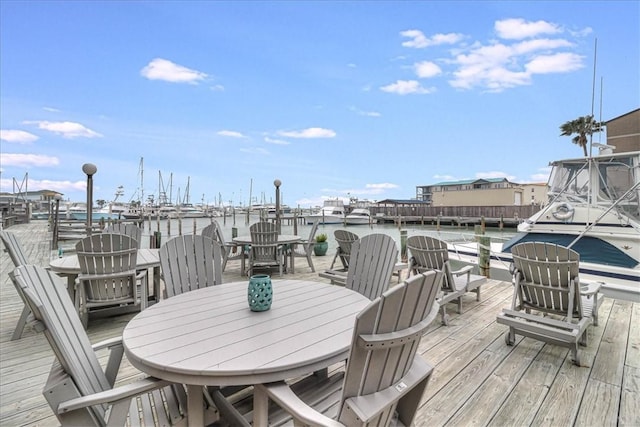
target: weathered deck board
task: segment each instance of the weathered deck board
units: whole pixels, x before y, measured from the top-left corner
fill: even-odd
[[[607,425],[640,426],[640,338],[640,304],[605,299],[600,310],[600,325],[589,329],[589,346],[581,349],[582,367],[571,365],[569,350],[518,336],[514,346],[507,346],[504,341],[505,327],[495,323],[496,314],[511,301],[512,288],[510,283],[491,280],[483,288],[482,301],[477,302],[471,293],[463,298],[463,314],[458,314],[453,304],[449,304],[450,326],[445,327],[437,320],[431,325],[421,343],[419,351],[435,368],[416,420],[416,425],[495,426],[573,425],[578,426]],[[41,394],[53,357],[45,338],[28,324],[21,340],[9,341],[23,305],[6,274],[14,268],[8,256],[2,252],[0,259],[0,426],[57,426],[57,420]],[[46,266],[51,255],[46,226],[42,221],[11,227],[18,236],[31,262]],[[91,321],[88,332],[93,343],[119,334],[133,314]],[[142,375],[124,360],[117,382],[124,383]],[[243,280],[239,274],[239,262],[230,263],[224,275],[224,281]],[[295,276],[324,281],[301,264]],[[317,271],[327,268],[332,256],[325,256],[314,259]],[[100,360],[105,361],[106,351]]]

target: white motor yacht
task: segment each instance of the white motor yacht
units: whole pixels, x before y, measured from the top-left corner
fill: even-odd
[[[354,208],[345,218],[345,225],[367,225],[371,223],[371,214],[369,209],[361,208]]]
[[[550,242],[570,247],[580,254],[580,280],[587,282],[592,281],[603,282],[602,292],[610,297],[640,302],[640,151],[613,154],[605,145],[599,156],[553,161],[549,183],[549,204],[518,226],[518,233],[506,243],[491,243],[490,252],[491,277],[504,278],[510,268],[511,260],[510,248],[517,243],[532,241]],[[451,256],[462,261],[478,263],[478,243],[451,243],[449,248]]]
[[[320,224],[342,224],[345,220],[345,213],[344,202],[340,199],[336,199],[334,200],[325,200],[324,205],[320,211],[309,215],[306,219],[307,224],[312,224],[317,221]]]

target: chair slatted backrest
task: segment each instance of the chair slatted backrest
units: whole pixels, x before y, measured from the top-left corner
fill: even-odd
[[[220,240],[219,224],[213,219],[212,222],[203,228],[200,234],[213,240],[219,242],[223,246],[225,242]]]
[[[359,313],[356,319],[351,349],[346,368],[339,420],[346,425],[355,425],[355,415],[349,409],[349,398],[375,393],[391,386],[404,378],[415,361],[421,337],[428,326],[437,315],[438,307],[434,306],[441,279],[441,272],[432,271],[427,273],[416,275],[388,290]],[[400,419],[406,426],[411,425],[426,385],[426,380],[423,385],[412,392],[410,402],[405,402],[401,405],[393,401],[375,420],[366,425],[388,425],[396,408]]]
[[[531,308],[545,312],[567,316],[571,318],[581,318],[582,312],[578,273],[579,269],[579,253],[560,245],[540,242],[527,242],[514,245],[511,250],[516,271],[516,291],[520,301],[524,308]]]
[[[184,235],[170,239],[160,247],[159,255],[162,275],[164,280],[166,296],[170,297],[201,288],[222,284],[222,259],[220,243],[202,235]]]
[[[82,239],[75,245],[81,271],[79,278],[84,287],[88,304],[105,304],[123,302],[135,302],[137,298],[136,274],[137,254],[137,242],[132,238],[123,234],[111,233],[100,233]]]
[[[82,395],[87,395],[111,389],[109,382],[93,350],[89,339],[66,289],[66,284],[60,277],[42,267],[30,265],[25,265],[17,268],[11,275],[15,285],[20,288],[35,318],[44,325],[44,333],[58,361],[64,370],[73,380],[77,388]],[[89,411],[95,411],[94,418],[103,419],[106,408],[102,405],[91,406]]]
[[[136,240],[137,244],[137,248],[141,248],[142,237],[143,231],[140,227],[135,224],[129,223],[115,223],[108,226],[105,230],[105,232],[110,233],[114,233],[123,234],[131,237]]]
[[[351,253],[349,267],[345,284],[345,287],[356,291],[372,300],[378,297],[388,288],[398,256],[398,251],[395,240],[388,235],[375,233],[364,236],[352,243]]]
[[[28,264],[28,261],[22,247],[15,234],[8,231],[0,231],[0,239],[4,242],[5,249],[8,253],[15,267]]]
[[[276,225],[270,222],[263,221],[261,222],[255,223],[250,226],[251,244],[251,254],[252,262],[270,262],[279,263],[278,234]]]
[[[315,236],[317,232],[319,221],[314,221],[310,230],[309,233],[307,240],[305,242],[305,252],[308,252],[313,247],[315,240]]]
[[[334,237],[338,246],[336,250],[336,255],[331,265],[332,269],[336,259],[339,257],[345,269],[349,268],[350,255],[351,255],[353,243],[360,239],[358,235],[347,230],[342,229],[334,230]]]
[[[447,246],[446,242],[432,237],[421,235],[412,236],[407,239],[407,248],[411,254],[413,267],[411,268],[416,268],[420,271],[438,270],[443,272],[442,289],[447,292],[456,290],[454,285],[455,281],[452,275]]]

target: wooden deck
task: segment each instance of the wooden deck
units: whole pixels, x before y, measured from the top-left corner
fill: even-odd
[[[421,342],[421,354],[435,367],[434,374],[425,394],[415,425],[486,426],[569,426],[640,426],[640,305],[606,298],[599,312],[600,325],[589,330],[589,346],[581,349],[582,367],[574,366],[566,349],[519,337],[514,347],[507,346],[503,339],[506,328],[495,323],[496,314],[510,303],[512,289],[509,283],[492,280],[482,287],[482,302],[476,302],[473,294],[468,294],[463,300],[463,314],[458,316],[452,303],[449,309],[451,316],[450,326],[444,327],[435,321]],[[9,341],[23,305],[6,274],[14,268],[8,256],[3,252],[0,258],[0,426],[40,426],[59,425],[41,393],[54,356],[44,336],[28,326],[21,340]],[[9,228],[19,238],[31,262],[47,266],[51,251],[45,222],[33,222]],[[90,323],[88,332],[93,343],[119,334],[133,314],[96,320]],[[140,374],[124,361],[117,382],[125,383]],[[229,264],[223,278],[226,282],[240,280],[238,261]],[[296,276],[323,281],[316,273],[311,273],[305,262],[298,261]],[[317,272],[327,268],[333,254],[314,258]]]

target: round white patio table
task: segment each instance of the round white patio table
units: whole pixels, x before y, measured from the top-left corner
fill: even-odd
[[[296,235],[278,235],[278,244],[290,244],[297,243],[301,241],[301,237]],[[239,245],[251,245],[252,241],[250,235],[245,235],[232,238],[233,242]],[[291,251],[290,258],[290,271],[292,274],[295,273],[295,257],[293,251]],[[245,275],[245,271],[244,258],[242,258],[241,263],[241,275]]]
[[[371,301],[359,293],[337,286],[305,280],[273,280],[273,301],[270,311],[252,312],[249,308],[247,298],[248,280],[213,286],[188,292],[162,301],[137,314],[124,329],[123,340],[126,356],[133,366],[154,377],[187,385],[189,426],[202,425],[204,415],[202,386],[250,385],[293,378],[323,369],[348,357],[355,317]]]

